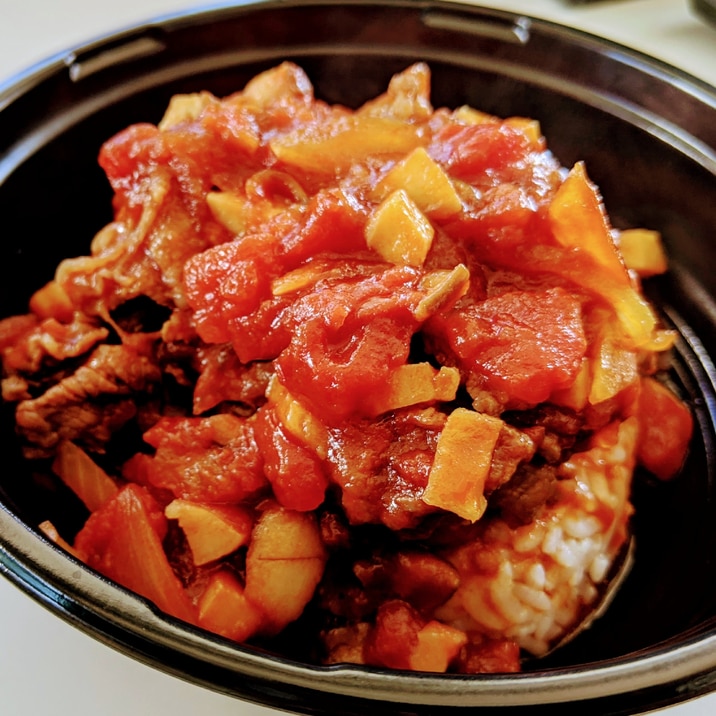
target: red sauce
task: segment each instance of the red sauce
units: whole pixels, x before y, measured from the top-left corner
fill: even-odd
[[[54,281],[33,297],[33,316],[0,322],[6,396],[18,403],[17,423],[31,457],[49,457],[73,442],[91,456],[121,455],[102,482],[102,501],[73,543],[78,556],[175,615],[234,639],[268,639],[298,618],[324,662],[350,661],[393,668],[471,673],[520,669],[520,646],[514,637],[439,615],[463,581],[487,584],[501,572],[511,529],[538,519],[559,496],[560,465],[589,446],[593,435],[617,437],[619,425],[639,423],[638,459],[667,479],[681,466],[691,432],[690,414],[672,393],[655,388],[656,356],[670,344],[619,252],[619,239],[581,163],[567,172],[552,154],[534,121],[431,107],[429,68],[418,64],[393,78],[387,92],[355,111],[318,101],[304,72],[288,62],[250,82],[246,89],[220,101],[207,93],[177,98],[158,127],[138,123],[106,142],[99,157],[114,192],[115,221],[98,234],[89,257],[64,261]],[[138,298],[170,314],[159,330],[117,316]],[[597,513],[621,544],[626,538],[627,495]],[[128,426],[143,434],[141,447],[123,455],[116,428]],[[578,509],[584,501],[563,489],[564,504]],[[191,546],[200,540],[202,563],[192,564]],[[653,427],[670,413],[670,432]],[[504,624],[500,607],[485,623]]]

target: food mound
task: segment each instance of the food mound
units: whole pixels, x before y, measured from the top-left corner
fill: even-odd
[[[32,296],[29,314],[0,322],[4,400],[16,403],[16,429],[27,458],[47,466],[87,506],[87,520],[76,535],[59,535],[49,515],[42,530],[90,567],[150,600],[163,612],[232,640],[325,664],[346,663],[431,672],[473,673],[518,671],[525,655],[544,655],[576,630],[597,606],[629,541],[630,483],[637,463],[665,480],[680,470],[693,428],[689,411],[659,377],[674,339],[642,295],[640,279],[666,270],[660,236],[642,228],[614,230],[582,162],[567,170],[552,156],[535,120],[493,117],[469,107],[433,109],[428,66],[417,64],[393,77],[386,92],[355,110],[320,102],[303,70],[285,62],[223,100],[205,92],[174,97],[159,125],[135,124],[103,144],[99,160],[114,190],[114,220],[95,236],[89,256],[62,261],[53,280]]]

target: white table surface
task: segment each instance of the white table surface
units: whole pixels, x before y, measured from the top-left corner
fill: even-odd
[[[220,695],[171,677],[140,664],[81,633],[35,603],[0,576],[0,713],[4,716],[34,716],[41,713],[56,716],[187,716],[199,713],[212,716],[270,716],[279,712]],[[588,5],[571,5],[564,0],[482,0],[482,4],[523,12],[593,32],[665,60],[716,86],[716,31],[694,17],[687,0],[605,0]],[[53,54],[145,19],[197,6],[202,0],[0,0],[0,82]],[[716,712],[716,693],[658,712],[671,716],[713,716]]]

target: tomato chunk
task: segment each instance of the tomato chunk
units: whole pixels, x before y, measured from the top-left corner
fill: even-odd
[[[295,510],[304,511],[316,509],[323,501],[328,481],[320,460],[307,448],[291,438],[277,419],[274,411],[267,408],[261,410],[258,416],[256,428],[256,440],[263,457],[265,473],[271,485],[277,501],[284,507]]]
[[[353,413],[361,414],[370,408],[365,404],[372,386],[383,386],[388,382],[395,368],[405,363],[408,356],[410,339],[418,324],[412,312],[422,295],[402,283],[410,276],[410,269],[397,268],[356,283],[347,283],[305,296],[296,309],[296,327],[289,346],[276,360],[277,373],[287,389],[329,422],[336,422]]]
[[[512,400],[535,404],[547,399],[552,391],[567,386],[574,380],[587,347],[582,321],[580,303],[574,296],[559,288],[534,291],[511,291],[462,308],[443,318],[435,319],[430,327],[432,333],[445,341],[458,357],[462,365],[480,378],[488,389],[504,392]]]
[[[253,235],[247,238],[216,246],[191,258],[184,267],[184,277],[187,299],[194,308],[198,332],[206,341],[214,343],[230,342],[231,334],[227,327],[227,322],[236,317],[246,315],[257,309],[261,301],[271,295],[269,289],[272,272],[270,265],[274,241],[269,235]]]
[[[166,520],[161,507],[145,489],[138,485],[129,484],[101,508],[92,514],[76,538],[74,547],[84,556],[88,564],[109,578],[151,600],[162,610],[180,619],[191,622],[195,621],[194,609],[178,578],[172,570],[163,548],[162,540],[166,531]]]
[[[375,626],[367,638],[364,648],[365,663],[399,669],[409,669],[411,665],[411,656],[417,649],[419,641],[419,633],[425,624],[417,612],[408,603],[398,600],[392,600],[383,603],[378,610]]]
[[[687,405],[663,384],[651,377],[642,377],[638,404],[638,414],[640,425],[637,453],[639,462],[657,477],[666,480],[671,478],[680,470],[687,455],[693,431],[693,417]]]
[[[465,181],[478,181],[488,172],[511,163],[516,163],[522,158],[529,147],[529,141],[525,134],[501,123],[486,123],[466,126],[449,125],[437,133],[433,143],[428,151],[434,159],[445,166],[450,174]]]
[[[157,450],[154,456],[139,454],[125,465],[124,474],[130,479],[168,490],[176,497],[211,503],[239,502],[260,492],[267,484],[262,472],[260,455],[253,434],[253,427],[250,421],[226,414],[203,418],[163,418],[144,435],[145,440]]]

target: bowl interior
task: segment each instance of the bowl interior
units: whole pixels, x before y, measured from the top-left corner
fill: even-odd
[[[680,336],[671,371],[673,382],[691,404],[698,422],[693,447],[682,475],[666,484],[639,473],[634,484],[636,564],[607,614],[569,646],[526,667],[536,674],[651,654],[713,634],[716,611],[716,528],[714,470],[714,372],[710,357],[716,354],[716,289],[714,228],[716,224],[716,93],[661,66],[600,41],[560,27],[492,11],[428,3],[383,2],[338,4],[289,2],[223,9],[166,19],[80,49],[73,62],[53,62],[0,95],[0,208],[5,234],[0,251],[0,316],[24,312],[30,293],[51,278],[61,258],[87,253],[92,235],[111,218],[111,191],[95,159],[101,142],[132,122],[157,121],[174,93],[207,90],[222,96],[241,88],[256,73],[289,58],[305,68],[320,98],[354,107],[384,90],[391,75],[417,60],[427,61],[432,70],[434,107],[468,105],[502,116],[519,115],[537,118],[552,150],[565,166],[584,159],[616,227],[642,226],[661,230],[670,255],[672,272],[647,284],[648,293]],[[3,406],[4,465],[0,474],[0,502],[32,530],[48,517],[70,538],[85,514],[48,473],[24,463],[11,437],[11,414]]]

